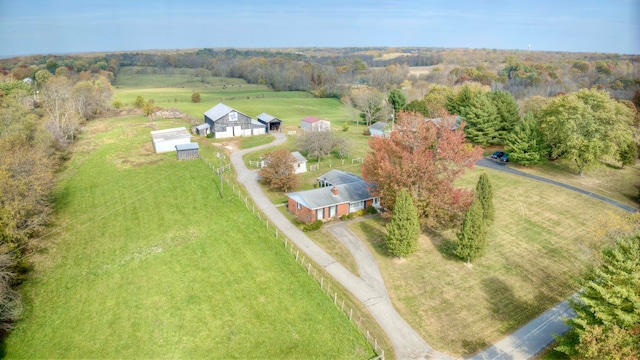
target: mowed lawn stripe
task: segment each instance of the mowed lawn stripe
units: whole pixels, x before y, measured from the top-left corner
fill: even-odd
[[[26,308],[23,318],[6,340],[6,358],[347,358],[369,358],[375,355],[359,332],[319,289],[317,285],[283,248],[280,242],[264,231],[264,226],[246,210],[242,202],[229,194],[222,200],[215,188],[214,175],[201,160],[177,162],[172,155],[142,154],[148,140],[148,128],[132,126],[144,118],[113,121],[121,130],[101,133],[110,140],[91,152],[75,154],[62,175],[65,179],[58,189],[57,225],[64,226],[61,232],[45,238],[46,245],[34,258],[34,270],[22,289]],[[121,160],[126,152],[139,157],[135,166],[127,166]],[[127,137],[120,136],[125,129],[133,129]],[[81,142],[97,141],[88,135]]]

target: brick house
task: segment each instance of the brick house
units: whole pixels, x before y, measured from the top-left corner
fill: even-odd
[[[298,218],[307,222],[311,222],[317,220],[324,220],[335,218],[367,208],[369,206],[380,207],[380,198],[372,195],[368,189],[372,186],[367,183],[359,176],[339,170],[334,169],[316,179],[320,187],[315,189],[291,193],[286,194],[288,198],[288,210]]]

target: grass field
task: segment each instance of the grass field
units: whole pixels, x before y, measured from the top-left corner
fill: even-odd
[[[29,279],[21,288],[26,308],[23,318],[4,342],[5,358],[368,358],[375,356],[363,337],[290,255],[284,251],[280,242],[262,231],[263,226],[233,195],[220,199],[215,177],[202,161],[177,161],[174,154],[154,154],[149,139],[150,125],[143,117],[131,118],[99,119],[87,124],[85,134],[74,148],[74,155],[61,172],[56,194],[57,206],[54,225],[50,228],[51,234],[40,241],[41,249],[33,255],[34,268]],[[154,127],[167,128],[176,124],[167,121],[155,123]]]
[[[402,316],[435,348],[458,356],[473,354],[505,336],[536,316],[564,299],[577,289],[577,280],[591,259],[591,244],[588,240],[590,227],[604,212],[617,210],[596,200],[554,186],[491,170],[477,168],[466,173],[460,182],[461,186],[474,187],[480,173],[485,172],[491,180],[495,195],[496,221],[489,231],[489,242],[486,254],[470,267],[452,256],[451,251],[455,235],[454,231],[421,235],[418,252],[401,261],[389,256],[383,245],[385,230],[380,220],[369,220],[352,225],[352,230],[363,239],[367,239],[381,270],[394,304]]]

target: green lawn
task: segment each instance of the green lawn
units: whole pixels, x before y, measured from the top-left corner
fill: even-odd
[[[367,239],[379,265],[392,300],[400,314],[435,348],[457,356],[473,354],[507,335],[577,290],[577,280],[593,257],[590,227],[609,211],[616,213],[623,212],[596,200],[555,186],[492,170],[477,168],[467,172],[459,182],[459,186],[474,187],[480,174],[487,173],[493,186],[496,221],[489,230],[487,253],[470,267],[453,256],[451,251],[455,237],[455,231],[423,234],[419,241],[419,251],[403,260],[391,258],[384,248],[385,229],[380,220],[368,220],[351,225],[351,229],[363,239]]]
[[[264,227],[235,196],[219,197],[217,179],[201,160],[177,162],[174,153],[156,155],[151,148],[149,132],[152,127],[143,117],[129,118],[99,119],[87,124],[85,133],[74,149],[72,158],[62,171],[56,193],[57,207],[50,235],[40,240],[41,250],[33,255],[34,269],[21,289],[26,312],[4,343],[4,356],[10,358],[370,358],[375,354],[363,337],[317,285],[283,248],[281,242],[263,231]],[[155,122],[161,128],[176,126],[172,121]]]

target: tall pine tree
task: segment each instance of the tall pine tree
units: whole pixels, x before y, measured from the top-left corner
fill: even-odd
[[[485,94],[477,94],[469,103],[461,115],[466,122],[465,132],[467,140],[475,144],[483,145],[484,146],[500,142],[498,137],[499,121],[498,115],[495,107]]]
[[[478,182],[476,186],[476,195],[480,202],[482,206],[483,210],[483,218],[487,227],[494,221],[495,213],[495,209],[493,203],[493,193],[492,186],[487,175],[484,173],[480,175]]]
[[[520,118],[519,113],[518,105],[513,97],[510,93],[503,91],[497,90],[487,93],[487,96],[496,109],[498,119],[497,138],[499,143],[504,143],[508,134],[510,134]]]
[[[617,239],[614,248],[604,250],[600,264],[591,271],[583,285],[583,289],[576,299],[570,300],[570,305],[576,313],[576,317],[566,322],[573,327],[561,340],[556,349],[576,358],[587,359],[637,359],[640,352],[640,297],[640,232],[634,235]]]
[[[404,257],[409,255],[416,251],[417,247],[417,242],[420,232],[420,224],[416,208],[415,208],[410,194],[406,189],[402,189],[397,197],[390,222],[386,226],[387,230],[386,245],[389,252],[395,256],[400,257]]]
[[[487,239],[486,227],[483,217],[482,205],[477,197],[467,212],[463,221],[461,230],[457,235],[458,238],[454,252],[454,254],[469,263],[473,260],[483,255],[486,247]]]
[[[507,136],[506,141],[507,149],[509,153],[509,160],[520,164],[526,166],[534,165],[539,163],[548,157],[549,148],[545,141],[538,122],[530,112],[523,117],[522,121],[517,124],[511,134]]]

